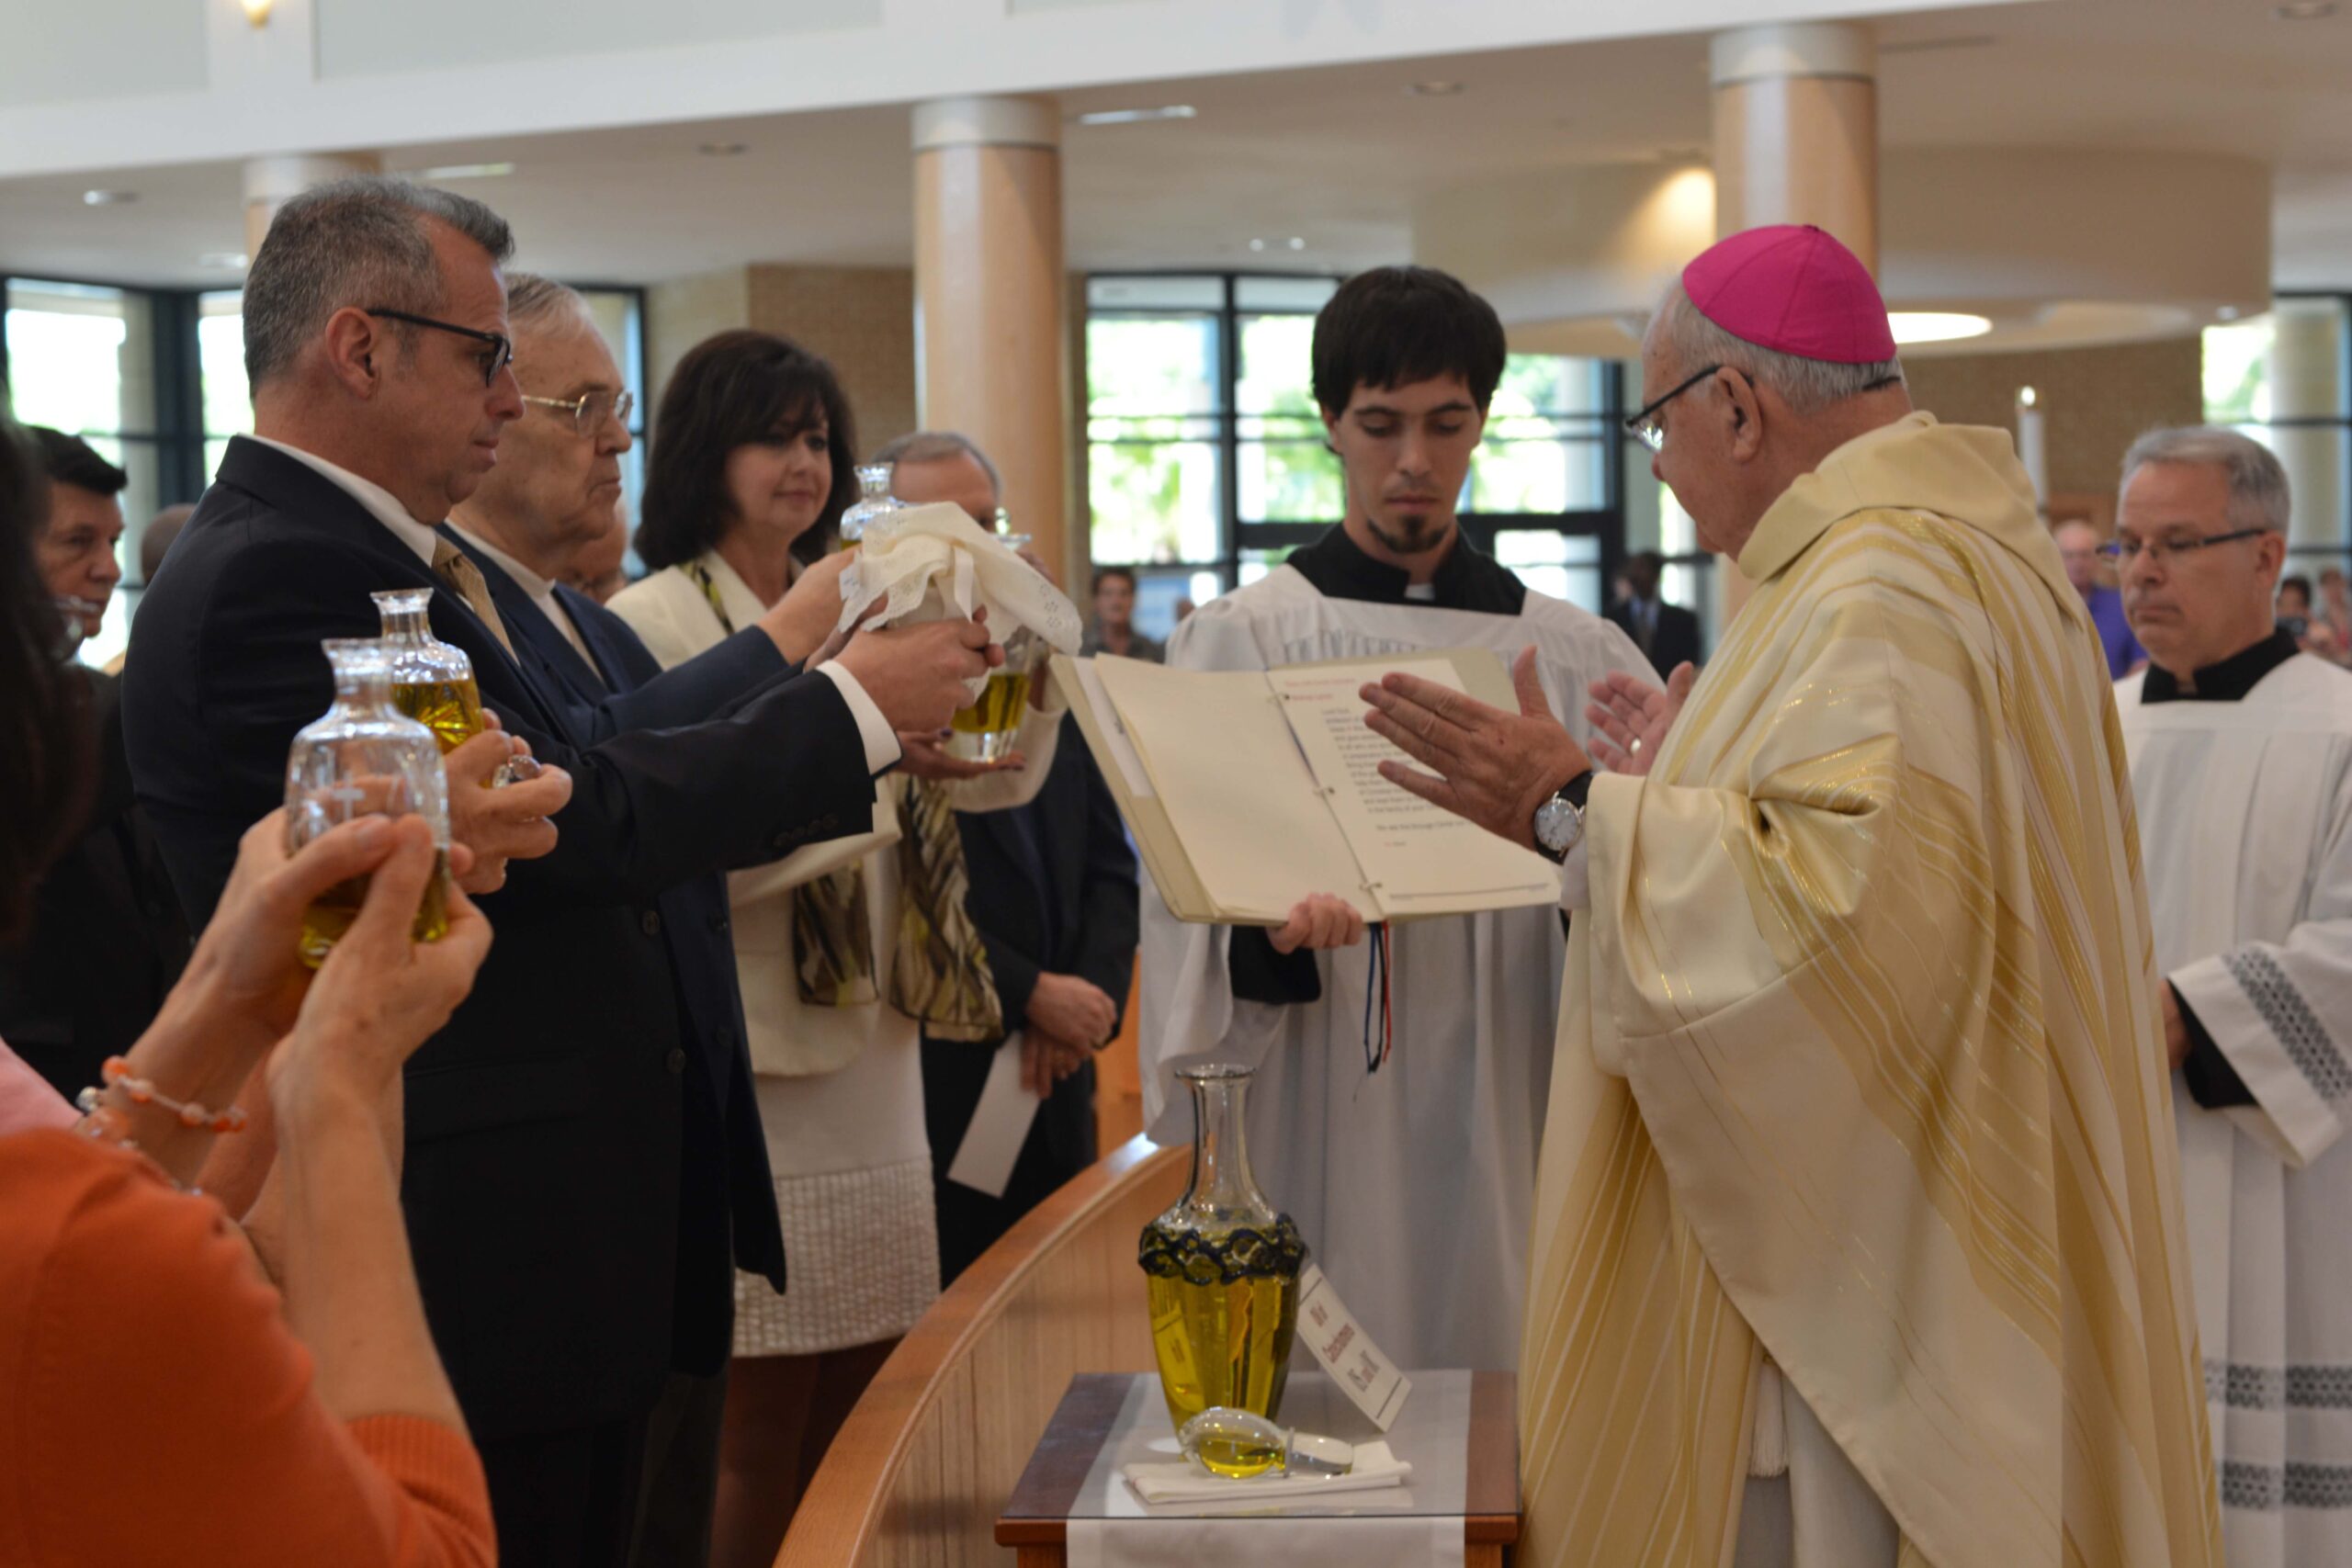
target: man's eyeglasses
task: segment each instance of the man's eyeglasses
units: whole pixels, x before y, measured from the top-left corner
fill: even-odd
[[[611,419],[625,432],[635,405],[633,394],[626,390],[599,390],[588,391],[576,399],[568,400],[526,395],[521,399],[525,403],[560,412],[567,415],[576,433],[586,437],[601,428],[605,420]]]
[[[2128,563],[2136,559],[2144,553],[2153,564],[2160,566],[2171,558],[2188,554],[2216,546],[2256,536],[2267,530],[2260,527],[2246,527],[2209,536],[2187,536],[2146,542],[2126,536],[2097,547],[2096,554],[2108,561]]]
[[[1664,423],[1658,416],[1667,405],[1679,396],[1725,367],[1718,363],[1701,369],[1624,421],[1623,427],[1653,452],[1661,449],[1665,436]]]
[[[500,373],[513,364],[514,354],[511,340],[503,334],[470,328],[404,311],[381,308],[368,308],[365,314],[439,331],[475,340],[488,345],[488,350],[481,357],[484,388],[491,386]]]

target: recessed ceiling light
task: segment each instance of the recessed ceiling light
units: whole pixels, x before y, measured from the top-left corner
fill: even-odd
[[[707,141],[698,144],[696,151],[702,154],[712,156],[733,156],[744,153],[748,149],[748,144],[741,141]]]
[[[1249,243],[1249,248],[1253,252],[1263,252],[1267,247],[1267,242],[1261,238],[1252,238]]]
[[[1992,321],[1984,316],[1966,313],[1925,311],[1891,311],[1888,316],[1894,338],[1899,345],[1952,341],[1984,335],[1992,330]]]
[[[1464,90],[1464,84],[1457,80],[1429,80],[1411,83],[1408,85],[1408,95],[1419,96],[1448,96],[1459,95]]]
[[[1303,251],[1306,245],[1306,242],[1301,237],[1293,236],[1287,242],[1287,248],[1294,252]]]
[[[1083,126],[1104,126],[1194,118],[1197,113],[1194,107],[1188,105],[1170,105],[1153,107],[1128,108],[1085,112],[1074,117],[1074,123]]]
[[[412,177],[422,180],[450,180],[474,178],[501,177],[511,175],[515,171],[515,165],[511,161],[433,166],[418,170]]]
[[[2288,21],[2306,21],[2323,19],[2335,16],[2340,7],[2334,0],[2294,0],[2294,2],[2275,6],[2273,15],[2278,19]]]
[[[199,265],[212,268],[241,269],[248,265],[248,257],[243,253],[206,253],[199,255],[198,259]]]
[[[95,207],[132,203],[139,199],[137,193],[126,190],[109,189],[85,189],[82,197],[85,204]]]

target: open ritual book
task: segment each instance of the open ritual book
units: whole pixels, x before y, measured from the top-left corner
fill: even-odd
[[[1422,676],[1496,706],[1517,707],[1504,663],[1491,649],[1453,649],[1286,666],[1264,671],[1187,671],[1114,656],[1056,661],[1081,728],[1165,902],[1180,920],[1279,926],[1300,897],[1322,891],[1348,899],[1371,922],[1549,904],[1559,898],[1558,868],[1540,855],[1511,844],[1383,779],[1376,764],[1406,755],[1364,726],[1360,687],[1392,671]]]

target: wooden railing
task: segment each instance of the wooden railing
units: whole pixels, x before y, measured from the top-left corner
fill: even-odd
[[[993,1526],[1071,1377],[1080,1371],[1145,1371],[1153,1366],[1136,1243],[1142,1227],[1181,1196],[1189,1167],[1188,1148],[1161,1149],[1137,1136],[1116,1149],[1026,1217],[956,1280],[900,1344],[844,1425],[803,1499],[775,1568],[998,1568],[1013,1555],[993,1541]]]

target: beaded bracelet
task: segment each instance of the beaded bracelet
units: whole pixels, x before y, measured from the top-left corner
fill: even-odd
[[[83,1089],[75,1102],[85,1114],[83,1131],[90,1136],[106,1138],[130,1147],[136,1146],[129,1137],[128,1117],[119,1106],[103,1104],[106,1089],[120,1089],[134,1105],[155,1105],[175,1114],[183,1125],[224,1134],[243,1132],[248,1120],[243,1108],[233,1106],[217,1113],[193,1100],[180,1101],[162,1093],[152,1080],[135,1076],[125,1057],[109,1056],[101,1066],[106,1088],[93,1087]]]

